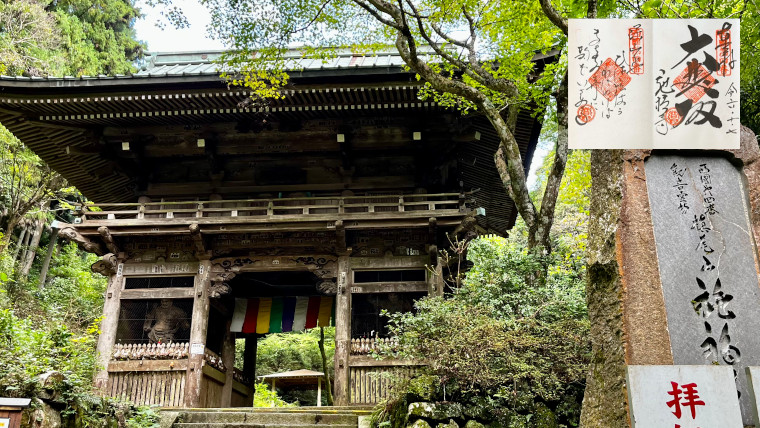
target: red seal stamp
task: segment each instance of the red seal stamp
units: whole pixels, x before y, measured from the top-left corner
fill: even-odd
[[[677,127],[676,126],[681,123],[682,117],[676,108],[670,108],[664,113],[664,117],[665,121],[673,127]]]
[[[631,77],[611,58],[607,58],[590,77],[588,81],[599,93],[609,101],[612,101],[625,87],[631,81]]]
[[[594,119],[595,115],[595,108],[589,104],[583,104],[578,108],[577,112],[576,121],[582,125],[587,123]]]

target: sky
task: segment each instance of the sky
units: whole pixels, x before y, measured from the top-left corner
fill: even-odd
[[[220,42],[207,38],[206,27],[210,22],[210,15],[206,8],[202,6],[195,0],[174,0],[174,4],[182,9],[190,24],[189,28],[181,29],[176,29],[170,24],[165,25],[164,31],[160,29],[155,25],[162,20],[159,8],[152,8],[148,6],[142,0],[137,3],[145,17],[136,22],[135,27],[138,38],[148,43],[149,52],[168,52],[202,50],[217,50],[225,48]]]
[[[210,39],[207,35],[206,28],[211,20],[209,12],[195,0],[174,0],[174,4],[182,9],[190,25],[187,29],[176,29],[170,24],[165,25],[163,30],[157,27],[157,23],[163,20],[159,8],[152,8],[146,5],[144,1],[140,0],[136,2],[145,16],[135,24],[138,38],[148,43],[148,52],[172,52],[183,51],[216,50],[224,49],[223,45],[218,41]],[[535,185],[536,179],[535,173],[549,149],[539,146],[534,156],[528,180],[528,185],[530,189]]]

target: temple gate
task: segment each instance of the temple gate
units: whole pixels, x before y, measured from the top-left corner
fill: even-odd
[[[503,188],[492,159],[499,140],[485,119],[416,99],[419,84],[394,52],[360,56],[346,52],[328,64],[294,57],[301,67],[281,100],[259,100],[245,90],[228,89],[212,61],[220,55],[215,53],[154,54],[141,72],[131,76],[31,79],[0,77],[0,121],[92,201],[78,205],[69,223],[58,222],[59,235],[102,257],[92,268],[109,278],[98,346],[100,367],[94,384],[105,395],[167,407],[228,407],[252,405],[257,336],[329,323],[336,326],[334,393],[336,405],[377,403],[390,387],[384,373],[410,374],[421,361],[376,360],[368,355],[381,344],[393,345],[380,310],[409,311],[420,296],[443,293],[448,269],[438,258],[438,249],[449,247],[449,239],[482,233],[505,234],[517,215]],[[527,112],[520,114],[515,131],[527,169],[541,128]],[[235,342],[245,338],[244,367],[235,369]],[[536,57],[537,71],[553,56]]]

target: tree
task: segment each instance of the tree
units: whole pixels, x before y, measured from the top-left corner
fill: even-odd
[[[45,210],[50,201],[65,184],[63,178],[45,164],[30,150],[4,128],[0,126],[0,200],[6,209],[1,221],[5,232],[0,240],[0,254],[5,250],[10,242],[14,229],[22,218],[32,210]]]
[[[549,0],[504,2],[461,0],[305,0],[202,0],[213,14],[212,34],[226,42],[232,49],[224,58],[227,64],[241,73],[230,77],[232,83],[249,87],[262,97],[278,97],[277,89],[288,84],[286,53],[293,43],[308,44],[303,50],[304,54],[328,57],[337,51],[324,46],[345,47],[366,51],[393,44],[407,65],[425,84],[420,95],[466,111],[475,110],[488,119],[499,137],[500,145],[493,158],[505,188],[527,226],[529,247],[538,253],[551,250],[549,237],[557,195],[565,167],[567,152],[567,76],[563,60],[546,68],[538,79],[527,79],[535,70],[531,60],[536,52],[547,52],[566,43],[567,21],[554,8]],[[540,113],[551,100],[556,104],[558,127],[552,167],[539,206],[531,200],[519,150],[513,132],[518,111],[522,108],[533,108]],[[579,5],[569,2],[561,5],[574,16],[586,14],[586,3]],[[595,17],[597,1],[589,2]],[[156,0],[167,5],[172,0]]]
[[[57,76],[70,75],[126,74],[134,69],[133,63],[143,52],[144,45],[136,40],[133,24],[140,15],[132,0],[100,0],[94,1],[72,0],[8,0],[0,3],[0,73],[10,75],[24,74],[34,76],[53,75]]]
[[[61,38],[56,26],[55,18],[44,10],[43,6],[33,0],[20,0],[0,3],[0,74],[9,75],[18,75],[24,73],[38,77],[51,68],[51,64],[60,62],[55,55],[55,50],[59,47]]]
[[[134,61],[143,55],[144,44],[137,40],[135,31],[133,27],[135,20],[141,16],[133,0],[48,0],[46,10],[55,17],[61,36],[60,55],[66,59],[64,72],[70,75],[127,74],[134,70]]]
[[[474,263],[460,288],[455,290],[450,298],[426,297],[416,303],[416,313],[398,313],[390,315],[392,333],[399,338],[399,358],[425,359],[424,375],[434,376],[432,389],[438,392],[422,400],[443,399],[455,401],[469,407],[485,406],[485,415],[496,420],[498,426],[544,426],[524,424],[539,412],[555,422],[545,426],[557,426],[557,420],[574,427],[578,420],[589,353],[588,324],[585,308],[582,261],[560,246],[549,256],[538,256],[528,251],[523,240],[512,237],[508,239],[490,237],[473,240],[467,257]],[[543,262],[550,266],[546,281],[538,286],[530,281],[531,274]],[[413,386],[408,386],[403,393],[415,395]],[[406,410],[409,404],[402,399],[398,404]]]

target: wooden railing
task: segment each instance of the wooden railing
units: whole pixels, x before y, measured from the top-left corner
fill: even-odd
[[[386,350],[396,350],[398,347],[398,341],[394,338],[356,338],[351,339],[350,350],[350,355],[367,355],[374,351]]]
[[[314,217],[326,215],[360,214],[404,212],[426,212],[442,210],[453,210],[464,211],[470,193],[441,193],[439,194],[415,194],[396,196],[383,195],[379,196],[319,197],[204,201],[125,203],[100,204],[90,203],[76,206],[76,213],[83,221],[112,220],[128,219],[133,220],[153,220],[183,218],[201,219],[220,217],[273,218],[302,217]]]

